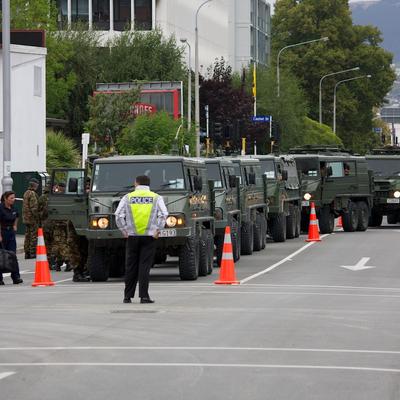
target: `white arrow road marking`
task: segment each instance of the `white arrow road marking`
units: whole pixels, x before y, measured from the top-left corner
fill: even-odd
[[[0,380],[1,380],[15,374],[15,372],[3,372],[1,373],[0,371]]]
[[[374,266],[367,266],[366,264],[369,262],[370,258],[368,257],[363,257],[356,265],[352,266],[341,266],[341,268],[344,268],[353,271],[359,271],[363,270],[377,268]]]

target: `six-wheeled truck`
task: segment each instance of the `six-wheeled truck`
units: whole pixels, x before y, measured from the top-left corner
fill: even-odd
[[[206,165],[208,180],[212,180],[215,193],[215,206],[214,210],[215,226],[215,232],[214,241],[216,249],[217,263],[219,266],[222,257],[225,229],[228,225],[231,231],[231,235],[234,261],[238,261],[240,257],[241,222],[240,199],[240,189],[239,180],[235,174],[234,164],[229,160],[217,158],[204,159]]]
[[[265,248],[266,244],[267,225],[268,207],[265,201],[265,181],[262,175],[261,170],[260,161],[256,159],[241,157],[226,158],[234,164],[235,175],[239,178],[241,216],[241,236],[240,241],[242,255],[250,255],[255,251],[259,251]]]
[[[283,242],[287,239],[292,239],[300,236],[301,210],[301,187],[296,166],[296,162],[292,156],[257,155],[259,156],[252,156],[260,160],[261,170],[266,180],[266,187],[265,198],[268,205],[268,220],[269,234],[275,242]]]
[[[342,217],[344,231],[350,232],[367,230],[369,218],[373,203],[373,179],[372,174],[369,170],[365,157],[355,156],[338,148],[330,147],[319,147],[307,146],[289,151],[295,158],[298,170],[301,176],[303,194],[302,209],[302,230],[306,231],[309,223],[310,203],[315,203],[321,233],[331,233],[334,229],[336,217]]]
[[[373,171],[374,177],[374,199],[369,222],[370,227],[377,227],[382,224],[383,216],[386,215],[388,224],[395,224],[400,222],[400,149],[389,147],[380,149],[373,150],[371,154],[366,157],[369,168]]]
[[[205,163],[196,159],[168,156],[119,156],[94,160],[90,189],[85,187],[86,178],[84,170],[54,170],[52,178],[52,189],[49,199],[49,214],[52,219],[70,220],[74,226],[77,233],[87,244],[88,259],[87,263],[92,281],[105,281],[111,276],[120,276],[124,274],[125,241],[116,225],[114,214],[122,197],[134,189],[133,185],[136,175],[146,175],[150,177],[152,190],[163,196],[169,213],[165,228],[161,230],[156,257],[156,264],[165,261],[167,255],[178,257],[179,275],[182,280],[194,280],[212,272],[214,247],[213,239],[214,233],[214,217],[211,211],[214,193],[209,190]],[[58,189],[65,186],[66,190]]]

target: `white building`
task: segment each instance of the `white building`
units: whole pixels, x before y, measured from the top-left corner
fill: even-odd
[[[203,67],[203,72],[218,58],[224,57],[236,71],[254,61],[265,65],[269,62],[270,46],[270,6],[268,0],[213,0],[202,8],[199,14],[199,37],[200,63]],[[132,29],[148,31],[159,27],[167,35],[175,35],[177,39],[186,38],[192,47],[192,53],[194,57],[195,27],[195,15],[198,8],[205,0],[58,0],[59,18],[59,26],[60,30],[72,23],[79,21],[87,24],[87,28],[102,31],[105,38],[112,36],[125,29]]]
[[[46,48],[16,45],[11,45],[11,144],[11,156],[12,160],[11,167],[11,172],[26,172],[35,171],[42,172],[46,171],[46,52]],[[3,80],[0,78],[0,129],[1,133],[0,140],[0,176],[3,176],[3,100],[2,91]],[[2,51],[0,51],[0,77],[2,76]]]

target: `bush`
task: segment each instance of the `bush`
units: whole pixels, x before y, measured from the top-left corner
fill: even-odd
[[[304,145],[335,145],[342,146],[343,144],[341,140],[332,130],[329,126],[319,123],[305,116],[304,121],[304,131],[302,141]]]
[[[80,159],[80,153],[78,149],[73,140],[67,137],[62,133],[49,130],[47,133],[47,154],[46,158],[47,170],[49,172],[56,168],[73,168],[78,167]]]

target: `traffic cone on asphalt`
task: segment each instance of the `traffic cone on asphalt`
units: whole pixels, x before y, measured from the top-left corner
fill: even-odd
[[[320,237],[319,232],[318,220],[316,214],[315,205],[313,201],[311,204],[310,222],[309,226],[309,230],[307,242],[319,242],[321,241]]]
[[[223,250],[220,268],[220,279],[214,282],[216,284],[225,284],[230,285],[241,284],[236,278],[233,255],[233,251],[231,239],[231,231],[228,225],[225,230],[225,234],[224,241]]]
[[[343,225],[342,216],[339,216],[338,221],[336,227],[339,228],[343,228]]]
[[[45,243],[43,233],[43,229],[39,228],[38,232],[38,236],[36,261],[35,278],[32,284],[33,287],[40,286],[53,286],[54,284],[51,278]]]

